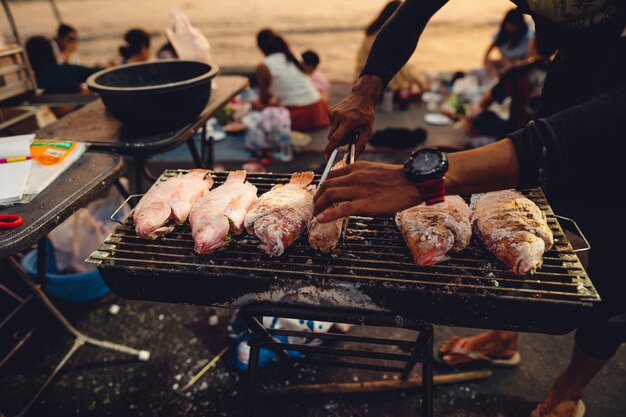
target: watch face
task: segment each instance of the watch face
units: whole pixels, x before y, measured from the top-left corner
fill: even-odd
[[[412,168],[418,173],[426,173],[432,171],[440,165],[442,160],[440,154],[437,152],[422,152],[416,155],[415,155],[411,163]]]

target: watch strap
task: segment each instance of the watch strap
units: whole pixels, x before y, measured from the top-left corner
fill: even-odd
[[[444,178],[436,178],[427,180],[417,183],[417,187],[420,195],[427,205],[430,205],[442,202],[445,200],[444,182]]]

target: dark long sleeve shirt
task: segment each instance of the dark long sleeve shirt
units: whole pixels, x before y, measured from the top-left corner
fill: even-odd
[[[537,36],[543,36],[545,41],[559,49],[558,60],[552,65],[558,68],[558,76],[548,76],[546,83],[552,86],[545,89],[542,99],[543,115],[540,109],[540,118],[512,136],[521,170],[519,186],[553,185],[584,180],[585,183],[594,182],[594,178],[604,175],[607,167],[602,165],[612,159],[614,154],[602,157],[604,147],[623,138],[623,124],[626,119],[626,38],[620,36],[626,22],[624,7],[615,5],[602,23],[592,27],[571,29],[565,26],[573,23],[556,22],[557,16],[540,14],[532,10],[524,0],[515,1],[522,11],[530,13],[537,24]],[[445,4],[447,0],[405,0],[398,10],[382,28],[373,46],[361,75],[378,75],[385,85],[407,61],[414,51],[422,31],[433,14]],[[585,178],[578,178],[581,170],[585,172]],[[591,160],[590,155],[597,155],[598,160]],[[477,14],[481,10],[477,2]]]

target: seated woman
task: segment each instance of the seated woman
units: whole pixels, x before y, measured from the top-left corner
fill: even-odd
[[[492,77],[497,78],[512,67],[515,64],[527,58],[530,43],[534,36],[534,31],[526,22],[522,13],[516,9],[511,9],[506,14],[497,33],[493,35],[493,40],[485,53],[484,64],[488,72]],[[495,48],[500,52],[500,58],[491,58],[490,55]]]
[[[68,63],[79,64],[80,62],[76,57],[76,53],[78,49],[78,42],[79,40],[77,31],[74,27],[67,24],[61,23],[57,30],[57,35],[52,42],[53,46],[59,49],[55,51],[57,54],[57,59],[58,63]]]
[[[150,34],[141,29],[130,29],[124,36],[125,44],[119,47],[119,53],[121,57],[121,63],[124,64],[135,63],[148,61],[150,57]]]
[[[535,119],[539,106],[544,82],[549,69],[550,57],[554,51],[543,41],[537,36],[531,43],[528,58],[518,63],[502,74],[496,85],[486,92],[478,104],[480,111],[471,121],[473,129],[482,135],[491,136],[499,139],[514,131],[525,127],[530,121]],[[511,97],[509,120],[504,120],[494,112],[488,109],[493,102],[501,103],[506,97]]]
[[[257,34],[257,45],[265,55],[265,59],[256,69],[257,79],[259,86],[259,100],[252,104],[257,111],[274,104],[286,107],[289,111],[291,119],[291,129],[299,131],[310,131],[324,127],[329,124],[327,105],[304,70],[302,63],[294,56],[285,40],[278,34],[270,29],[264,29]]]
[[[355,81],[360,77],[361,72],[364,68],[371,49],[375,39],[378,33],[387,20],[389,19],[402,3],[402,1],[396,0],[388,2],[378,15],[368,26],[365,31],[365,36],[358,51],[357,56],[355,70]],[[388,85],[391,90],[396,91],[400,90],[404,86],[417,87],[417,94],[426,91],[429,87],[429,81],[427,75],[410,64],[407,64],[401,68]]]
[[[91,68],[80,65],[64,63],[59,64],[52,45],[51,40],[43,36],[33,36],[27,40],[25,47],[31,67],[34,71],[38,87],[44,90],[44,94],[61,94],[84,93],[88,92],[84,83],[90,75],[102,69],[98,67]]]

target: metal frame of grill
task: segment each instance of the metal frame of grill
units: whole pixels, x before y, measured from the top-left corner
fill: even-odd
[[[113,291],[125,298],[237,308],[253,302],[265,302],[391,312],[402,316],[422,319],[437,324],[484,328],[492,328],[562,334],[575,328],[581,314],[600,299],[540,189],[522,191],[544,211],[555,238],[555,246],[545,254],[543,266],[533,276],[516,277],[475,238],[467,249],[441,264],[428,267],[415,266],[392,216],[351,217],[344,242],[330,254],[318,254],[309,248],[305,235],[297,240],[281,257],[270,258],[259,249],[256,237],[244,235],[236,238],[223,251],[205,256],[195,255],[188,224],[177,226],[173,232],[155,241],[142,240],[135,235],[131,215],[125,219],[87,260],[97,264],[102,276]],[[248,180],[259,188],[259,194],[266,192],[275,184],[288,182],[290,174],[248,173]],[[166,170],[158,181],[162,181],[185,170]],[[227,173],[213,174],[217,186],[225,180]]]
[[[422,416],[432,417],[432,374],[433,324],[552,333],[565,333],[575,328],[581,314],[600,299],[540,189],[522,190],[545,213],[555,238],[555,246],[545,254],[543,267],[531,277],[516,277],[475,238],[466,250],[458,254],[450,254],[451,260],[435,266],[421,267],[415,265],[392,216],[351,217],[343,243],[331,254],[318,254],[308,247],[307,238],[301,237],[278,258],[270,258],[258,248],[258,239],[250,236],[237,237],[222,251],[206,256],[193,253],[193,242],[188,225],[177,226],[173,232],[156,241],[146,241],[135,236],[131,215],[127,217],[87,260],[97,264],[102,276],[114,292],[126,298],[238,308],[251,331],[248,385],[245,415],[254,415],[259,349],[270,348],[283,357],[286,349],[333,356],[347,356],[402,362],[403,367],[332,360],[323,362],[333,365],[400,372],[401,379],[407,379],[416,362],[422,362]],[[407,349],[410,353],[400,354],[381,351],[347,349],[343,347],[317,347],[280,343],[273,336],[278,335],[306,337],[305,332],[265,329],[261,324],[264,316],[299,318],[388,327],[404,327],[416,330],[418,335],[414,341],[359,337],[330,333],[319,337],[337,342],[354,341],[377,346],[394,345]],[[290,174],[248,174],[248,180],[264,193],[274,185],[288,181]],[[216,185],[222,184],[228,173],[213,173]],[[162,181],[184,170],[164,172],[158,181]]]

